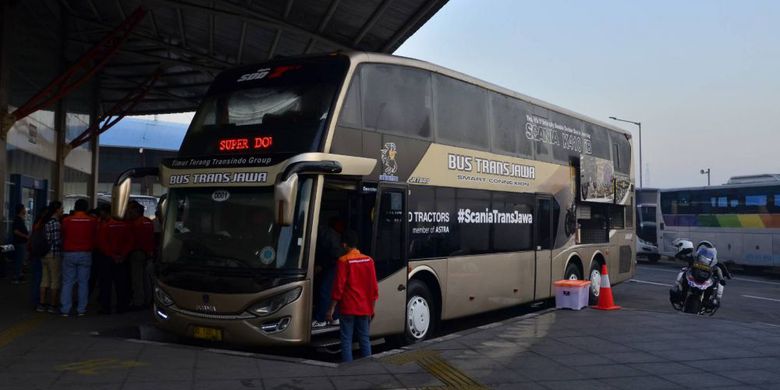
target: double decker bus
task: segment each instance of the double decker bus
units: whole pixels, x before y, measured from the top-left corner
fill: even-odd
[[[732,177],[725,185],[660,190],[661,208],[663,222],[658,229],[662,239],[662,254],[673,257],[675,250],[671,242],[678,237],[695,241],[709,240],[716,246],[720,261],[735,264],[756,270],[763,268],[780,267],[780,175],[768,174]]]
[[[185,336],[248,345],[302,345],[338,328],[312,329],[317,242],[327,221],[337,217],[360,236],[359,249],[375,258],[380,294],[370,332],[375,337],[395,335],[410,343],[430,337],[439,322],[553,297],[552,282],[561,278],[593,280],[592,294],[598,294],[601,266],[607,263],[615,283],[631,278],[635,268],[631,136],[626,131],[430,63],[395,56],[364,53],[337,53],[331,55],[284,59],[222,72],[215,79],[189,127],[177,158],[163,162],[158,173],[169,190],[164,206],[162,244],[156,272],[154,315],[160,327]],[[114,215],[122,215],[132,177],[150,172],[139,170],[122,175],[115,186]]]

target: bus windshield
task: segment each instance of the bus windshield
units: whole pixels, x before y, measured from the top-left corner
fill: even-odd
[[[277,226],[273,220],[274,192],[273,187],[259,188],[184,188],[171,190],[169,194],[165,233],[163,240],[161,262],[165,264],[249,271],[276,270],[294,270],[303,268],[300,253],[301,238],[311,185],[309,179],[301,187],[301,197],[298,203],[300,212],[296,213],[296,222],[291,226]]]

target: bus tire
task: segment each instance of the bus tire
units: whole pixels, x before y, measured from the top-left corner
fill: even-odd
[[[596,305],[598,302],[601,284],[601,265],[598,261],[594,261],[589,274],[589,280],[591,281],[591,285],[589,289],[589,305]]]
[[[582,280],[583,278],[582,273],[578,266],[573,262],[569,262],[569,263],[566,268],[564,274],[564,279],[569,280]]]
[[[404,339],[404,343],[409,344],[416,343],[425,340],[431,336],[438,323],[438,309],[428,286],[422,281],[413,279],[409,281],[408,286]]]

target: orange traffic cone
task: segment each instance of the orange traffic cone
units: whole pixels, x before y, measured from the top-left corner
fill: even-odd
[[[606,264],[603,264],[601,270],[601,282],[599,295],[598,300],[598,304],[592,308],[602,310],[617,310],[622,308],[619,306],[615,305],[611,287],[609,279],[608,272]]]

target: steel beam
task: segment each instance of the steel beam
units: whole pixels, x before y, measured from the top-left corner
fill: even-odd
[[[248,10],[239,5],[227,1],[223,1],[219,3],[221,7],[214,7],[202,5],[183,0],[151,0],[149,1],[170,5],[168,6],[195,10],[199,12],[215,14],[215,15],[231,17],[241,21],[245,21],[250,24],[262,27],[280,30],[301,35],[307,38],[314,38],[324,43],[341,49],[348,50],[348,47],[338,42],[319,36],[315,33],[294,25],[284,20],[268,16],[254,11]],[[222,7],[227,7],[231,9],[220,8]]]
[[[69,143],[66,153],[98,136],[109,129],[124,118],[127,114],[131,112],[136,105],[142,101],[158,79],[163,69],[158,68],[147,80],[136,89],[126,95],[103,114],[98,117],[88,128]]]
[[[132,38],[137,39],[160,46],[160,47],[184,56],[202,58],[214,63],[223,67],[229,67],[235,65],[229,62],[219,59],[212,56],[206,55],[199,51],[196,51],[191,48],[186,48],[182,46],[172,44],[140,32],[135,31],[130,34]],[[106,24],[77,15],[72,16],[83,22],[108,29],[111,27]]]
[[[129,18],[125,20],[114,30],[80,57],[77,62],[66,69],[56,78],[50,82],[47,86],[10,114],[0,113],[4,117],[0,133],[4,134],[9,130],[7,124],[12,123],[38,110],[46,108],[59,101],[70,92],[83,84],[104,66],[126,40],[130,32],[140,21],[146,13],[142,8],[138,8]],[[62,47],[62,55],[64,61],[66,57],[66,45],[68,41],[67,13],[60,11],[64,14],[61,18],[62,32],[60,40]]]
[[[381,17],[392,2],[392,0],[384,0],[379,6],[372,14],[369,19],[361,28],[361,29],[354,39],[353,38],[352,46],[355,47],[360,43],[365,36],[373,27],[376,23]]]
[[[126,14],[119,0],[116,0],[115,3],[119,12],[119,13],[123,20],[124,19],[126,18]]]
[[[277,29],[275,34],[274,39],[268,53],[268,59],[272,59],[275,55],[279,42],[281,38],[282,31],[281,29]],[[290,14],[295,0],[288,0],[283,14],[282,16],[282,20],[286,21]]]
[[[334,14],[341,0],[332,0],[331,3],[316,30],[318,35],[321,35],[327,26]],[[304,53],[310,53],[317,41],[318,40],[313,38],[309,40],[306,49],[305,47]]]
[[[176,8],[176,12],[177,16],[179,31],[181,42],[181,46],[186,48],[187,44],[186,37],[184,29],[184,23],[183,19],[182,10],[181,8]]]
[[[158,25],[156,20],[156,16],[153,10],[149,10],[150,18],[151,23],[155,34],[156,39],[160,39],[160,35]]]
[[[240,37],[238,50],[236,63],[241,64],[242,62],[243,52],[245,44],[245,41],[247,29],[247,24],[246,22],[242,22],[241,34]]]
[[[408,32],[412,28],[420,22],[424,16],[428,14],[434,7],[440,4],[440,0],[429,0],[427,3],[420,7],[410,19],[408,19],[401,29],[399,29],[381,49],[381,52],[388,52],[391,48],[395,48],[398,43]]]
[[[88,189],[87,193],[90,198],[92,208],[97,207],[97,195],[99,172],[99,155],[100,149],[99,140],[100,134],[93,132],[90,138],[91,160],[91,173],[88,185]],[[94,80],[90,105],[90,121],[89,123],[90,129],[94,128],[99,124],[100,112],[100,106],[99,102],[100,96],[100,80]]]
[[[9,87],[11,44],[11,37],[13,36],[14,16],[16,3],[8,1],[2,1],[0,4],[0,113],[7,113],[8,105],[8,100],[10,93]],[[5,206],[8,194],[6,194],[6,183],[8,180],[8,154],[4,132],[0,132],[0,237],[7,237],[6,228],[10,213]]]

